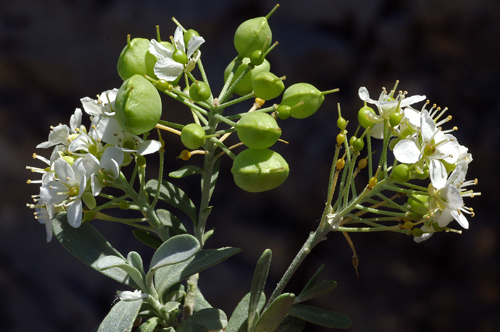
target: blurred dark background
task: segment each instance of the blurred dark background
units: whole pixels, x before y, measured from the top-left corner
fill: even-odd
[[[498,156],[500,108],[500,3],[495,0],[373,0],[283,1],[270,20],[274,40],[281,43],[269,56],[274,74],[287,76],[286,86],[301,81],[315,84],[321,91],[339,87],[341,92],[327,96],[323,107],[312,118],[280,122],[284,138],[291,143],[275,148],[290,162],[291,174],[285,185],[263,194],[248,194],[238,189],[231,180],[229,158],[224,160],[210,223],[217,231],[207,247],[234,246],[244,249],[239,255],[201,274],[200,286],[210,302],[230,314],[241,297],[249,291],[253,269],[264,248],[273,249],[269,292],[320,218],[337,129],[335,124],[337,103],[341,103],[344,117],[354,119],[361,104],[356,94],[362,84],[376,97],[383,85],[390,89],[398,78],[399,88],[413,94],[425,94],[433,102],[448,107],[459,130],[455,135],[472,153],[475,161],[469,166],[468,179],[478,178],[482,197],[465,200],[477,212],[464,234],[438,234],[418,245],[409,237],[397,234],[352,234],[360,260],[358,280],[351,265],[351,250],[341,234],[332,234],[314,250],[287,290],[297,293],[323,261],[327,265],[321,277],[338,281],[338,289],[315,304],[345,314],[353,320],[352,332],[399,331],[497,331],[500,327],[500,268],[498,199]],[[91,331],[106,316],[117,289],[125,289],[76,260],[55,240],[46,245],[44,230],[25,205],[39,187],[25,184],[28,178],[35,178],[24,166],[41,164],[31,158],[33,151],[48,156],[48,151],[35,150],[35,146],[48,138],[49,126],[67,122],[83,96],[93,96],[122,84],[116,72],[116,61],[129,33],[134,37],[156,38],[155,27],[159,23],[164,40],[176,29],[170,18],[174,15],[185,27],[197,29],[207,42],[202,46],[203,60],[213,91],[221,90],[223,70],[235,55],[232,39],[237,26],[246,19],[266,15],[276,3],[269,1],[164,1],[156,0],[2,1],[0,5],[0,173],[3,190],[0,211],[0,319],[2,331]],[[98,221],[93,222],[123,254],[136,249],[147,262],[152,253],[145,245],[137,244],[126,227]],[[185,163],[174,158],[182,148],[175,136],[168,136],[167,170],[174,170]],[[165,112],[171,120],[188,121],[186,109],[165,99]],[[197,201],[197,180],[178,183]],[[305,331],[324,331],[310,324]],[[148,164],[154,176],[154,158]]]

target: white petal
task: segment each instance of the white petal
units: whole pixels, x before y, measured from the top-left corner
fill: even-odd
[[[183,35],[183,31],[181,27],[179,26],[178,26],[175,31],[173,39],[176,44],[178,49],[182,50],[184,52],[186,51],[184,41]]]
[[[193,54],[205,41],[203,37],[197,36],[193,36],[189,42],[188,43],[188,47],[186,55],[187,55],[190,59]]]
[[[420,127],[420,116],[421,118],[420,112],[414,109],[408,107],[404,109],[404,115],[407,120],[407,123],[409,123],[412,129],[416,130],[416,129]]]
[[[159,79],[163,79],[169,82],[175,81],[182,72],[184,68],[183,65],[175,61],[172,58],[164,57],[163,58],[159,58],[154,67],[154,73]]]
[[[56,181],[51,181],[46,184],[40,187],[40,199],[48,205],[51,204],[60,204],[68,198],[68,194],[60,194],[68,191],[68,187],[60,182]]]
[[[148,51],[158,59],[162,58],[167,57],[171,58],[173,53],[172,51],[166,48],[162,45],[156,40],[152,39],[149,44]]]
[[[450,210],[451,209],[446,209],[442,211],[436,221],[440,227],[444,227],[448,226],[448,224],[454,220],[454,217],[451,215]]]
[[[422,101],[426,99],[426,96],[424,95],[415,95],[403,99],[401,102],[400,107],[402,108],[418,102]]]
[[[436,132],[438,130],[435,123],[428,113],[425,109],[421,114],[420,130],[422,138],[425,144],[433,139]]]
[[[394,155],[397,160],[402,163],[416,163],[420,158],[420,151],[417,145],[413,140],[406,139],[398,142],[394,148]]]
[[[82,112],[80,108],[76,108],[74,113],[71,117],[70,120],[70,127],[73,132],[77,129],[80,128],[82,119]]]
[[[431,182],[434,187],[434,188],[439,189],[443,188],[446,184],[447,176],[447,172],[445,167],[443,163],[440,161],[436,159],[425,159],[427,160],[430,176]]]
[[[153,140],[149,140],[140,144],[139,145],[137,149],[137,153],[141,155],[145,155],[157,152],[161,147],[161,143],[158,141]]]
[[[382,122],[378,122],[380,123],[375,123],[373,127],[371,128],[370,133],[371,136],[377,139],[383,139],[384,133],[384,123]]]
[[[359,98],[364,101],[370,102],[374,102],[373,101],[370,97],[369,93],[366,87],[360,87],[358,91]]]
[[[69,207],[67,212],[67,216],[68,222],[73,228],[77,228],[80,227],[82,218],[82,203],[81,199],[75,199]]]
[[[117,294],[121,301],[132,301],[142,299],[148,298],[146,297],[150,296],[146,293],[143,293],[139,290],[135,290],[134,292],[128,291],[117,291]]]
[[[75,173],[73,169],[69,164],[67,161],[62,158],[58,158],[54,163],[54,169],[56,174],[62,183],[69,184],[67,185],[72,185],[74,181],[75,177]]]
[[[452,210],[451,213],[454,218],[464,229],[468,229],[469,227],[469,223],[467,219],[464,215],[463,213],[462,213],[458,210]]]

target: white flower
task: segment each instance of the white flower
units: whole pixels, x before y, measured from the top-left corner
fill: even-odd
[[[92,194],[96,197],[100,192],[103,187],[104,187],[104,183],[103,179],[107,177],[111,179],[115,179],[119,176],[120,172],[120,167],[123,161],[124,157],[124,153],[119,148],[112,146],[108,146],[104,151],[101,156],[99,162],[99,170],[94,173],[91,178],[91,182]]]
[[[193,70],[202,53],[198,49],[205,41],[201,36],[193,36],[188,44],[187,52],[184,43],[183,31],[181,27],[177,27],[173,39],[173,46],[174,50],[170,50],[163,46],[156,40],[151,40],[149,46],[149,52],[157,58],[157,61],[154,67],[154,73],[159,79],[163,79],[169,82],[174,81],[183,72],[189,72]],[[174,60],[175,56],[174,55],[175,50],[181,51],[183,53],[187,56],[187,63],[181,63]]]
[[[54,163],[54,171],[56,176],[54,179],[43,184],[40,189],[40,199],[46,204],[49,215],[52,219],[50,208],[57,207],[64,207],[67,211],[67,218],[70,225],[75,228],[79,227],[81,223],[83,210],[81,196],[85,192],[89,176],[96,171],[99,164],[97,159],[92,154],[87,154],[84,158],[79,158],[71,165],[63,158],[57,159]]]
[[[420,127],[418,132],[413,137],[399,141],[394,148],[394,155],[397,160],[402,163],[416,164],[417,170],[422,168],[424,161],[429,170],[431,182],[434,187],[439,189],[444,187],[446,183],[447,173],[446,169],[442,161],[452,164],[456,163],[458,159],[460,151],[460,147],[455,138],[451,135],[443,133],[437,126],[426,110],[423,110],[420,117]]]
[[[455,169],[448,178],[444,187],[440,189],[436,189],[431,184],[429,187],[429,193],[431,198],[429,202],[429,211],[435,215],[428,223],[437,223],[439,227],[447,227],[449,223],[455,220],[465,229],[469,229],[469,223],[464,214],[472,214],[471,209],[464,206],[463,196],[472,196],[473,193],[464,188],[474,183],[465,181],[468,165],[467,161],[464,160],[457,165]],[[424,225],[421,229],[425,232],[421,237],[415,237],[415,242],[421,242],[429,238],[434,233],[430,225]]]
[[[143,293],[139,290],[136,290],[132,292],[130,291],[117,291],[117,295],[121,301],[132,301],[144,299],[148,298],[149,295],[147,293]]]
[[[83,106],[84,111],[88,114],[93,117],[100,116],[113,116],[114,114],[115,102],[118,89],[114,88],[115,89],[104,91],[99,95],[97,100],[86,97],[80,99]]]
[[[58,145],[69,146],[71,139],[71,135],[77,134],[81,131],[86,129],[81,125],[82,116],[82,112],[80,108],[76,108],[74,113],[70,119],[70,126],[60,124],[52,129],[48,137],[48,141],[41,143],[36,146],[38,148],[48,148],[52,146]]]
[[[123,152],[136,153],[140,155],[145,155],[157,152],[161,147],[160,141],[150,140],[143,141],[139,136],[131,134],[123,130],[116,119],[112,118],[102,118],[99,122],[96,128],[97,135],[102,138],[103,141],[114,145],[123,151]]]

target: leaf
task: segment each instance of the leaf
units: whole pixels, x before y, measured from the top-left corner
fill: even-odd
[[[307,283],[304,288],[300,294],[304,293],[315,285],[321,272],[322,272],[324,268],[324,264],[322,264],[318,269],[316,272]]]
[[[175,264],[185,261],[194,256],[200,249],[200,245],[198,241],[194,236],[187,234],[178,235],[171,238],[166,241],[157,249],[152,258],[150,264],[150,270],[155,270],[163,266]]]
[[[226,329],[225,332],[247,332],[248,313],[249,309],[250,293],[247,293],[243,298],[238,304],[234,310],[231,316]],[[259,298],[259,302],[257,306],[257,311],[260,312],[263,308],[265,304],[266,298],[264,292]]]
[[[138,314],[142,304],[142,300],[138,300],[134,301],[120,301],[115,305],[112,308],[108,314],[101,323],[99,327],[98,332],[128,332],[132,330],[133,324]]]
[[[154,332],[154,331],[156,327],[159,323],[161,319],[158,317],[151,317],[145,322],[140,325],[135,331],[136,332]]]
[[[329,328],[338,329],[345,329],[350,328],[352,324],[349,318],[344,315],[339,313],[326,310],[312,306],[305,305],[299,304],[294,304],[288,314],[298,318],[311,323]]]
[[[212,307],[209,302],[205,299],[199,287],[197,287],[195,291],[195,296],[196,294],[195,301],[194,311],[198,311],[203,309],[212,308]]]
[[[191,175],[200,174],[202,173],[202,169],[200,167],[193,165],[186,165],[175,171],[169,173],[169,176],[173,178],[181,178],[186,177]]]
[[[202,250],[197,253],[191,258],[186,261],[176,264],[166,266],[157,270],[155,274],[155,282],[158,292],[161,296],[171,287],[177,283],[216,264],[221,262],[226,259],[239,252],[241,250],[237,248],[226,247],[226,248]]]
[[[295,298],[295,295],[291,293],[285,293],[277,297],[271,304],[262,314],[258,320],[252,332],[274,332],[279,326],[285,317],[292,306]]]
[[[138,286],[139,284],[140,289],[146,289],[144,282],[144,275],[137,269],[134,266],[130,265],[128,261],[122,258],[112,255],[101,258],[97,263],[97,267],[100,271],[104,271],[113,268],[120,268],[126,272],[134,281]]]
[[[158,194],[158,198],[179,209],[186,213],[192,220],[196,226],[197,220],[197,211],[196,207],[189,197],[179,188],[173,184],[167,181],[163,181],[160,187],[160,190]],[[155,196],[158,184],[157,180],[153,179],[147,182],[145,189],[148,194]]]
[[[89,222],[83,222],[79,228],[74,228],[67,223],[66,213],[59,213],[52,219],[52,227],[54,235],[63,246],[77,258],[97,271],[119,282],[137,289],[137,285],[129,276],[125,271],[119,268],[114,268],[103,270],[98,269],[98,264],[101,259],[107,256],[116,256],[125,259]]]
[[[261,256],[257,264],[252,280],[250,297],[248,315],[248,320],[249,330],[253,329],[256,319],[257,308],[262,292],[263,292],[268,275],[271,262],[272,254],[271,249],[266,249]]]
[[[320,283],[315,285],[307,290],[302,292],[296,299],[295,302],[296,303],[304,302],[321,296],[325,295],[329,293],[335,289],[337,285],[337,282],[332,280],[325,280]]]
[[[181,234],[186,234],[187,232],[186,228],[184,226],[179,220],[176,216],[169,211],[163,209],[159,209],[155,211],[162,224],[168,228],[170,236],[173,236]]]
[[[193,322],[200,325],[206,327],[210,331],[216,331],[224,329],[228,324],[226,315],[222,310],[215,308],[207,308],[196,312],[185,321]]]
[[[143,243],[156,250],[163,242],[162,241],[159,237],[145,230],[136,228],[132,232],[133,234],[136,238],[137,239]]]
[[[131,251],[127,256],[127,259],[128,263],[139,271],[140,271],[142,275],[145,275],[145,271],[144,270],[142,257],[136,252],[135,251]]]
[[[294,317],[290,315],[286,315],[279,327],[277,328],[275,332],[300,332],[305,328],[306,324],[306,322],[298,318]]]
[[[203,326],[188,320],[184,320],[186,321],[181,322],[177,329],[177,332],[209,332],[209,330],[205,327]]]

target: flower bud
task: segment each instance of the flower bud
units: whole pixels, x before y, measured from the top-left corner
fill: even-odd
[[[249,192],[261,192],[273,189],[281,185],[287,179],[289,172],[289,166],[283,157],[278,153],[268,149],[248,149],[239,153],[234,160],[233,165],[231,169],[236,185],[242,189]]]
[[[115,104],[116,118],[121,127],[128,132],[137,135],[147,132],[154,128],[160,119],[162,112],[162,108],[161,99],[157,89],[147,79],[140,75],[134,75],[125,81],[120,88],[117,94]]]
[[[261,72],[256,75],[255,76],[252,81],[252,87],[255,96],[264,100],[270,100],[275,98],[279,96],[283,92],[285,87],[283,81],[285,77],[280,78],[270,72],[266,71],[265,72]]]
[[[263,63],[259,66],[255,66],[251,71],[246,74],[238,84],[231,92],[241,95],[246,95],[252,92],[252,82],[257,75],[262,72],[268,72],[270,69],[270,65],[268,61],[264,59]],[[247,67],[250,62],[250,58],[244,58],[241,63],[238,67],[233,77],[231,84],[233,84],[240,75],[245,71]],[[234,59],[226,68],[224,72],[224,81],[226,81],[234,66],[237,59]]]
[[[252,112],[246,114],[241,118],[236,127],[238,137],[247,147],[255,149],[266,149],[275,144],[281,135],[281,131],[275,119],[269,114],[261,112]]]

